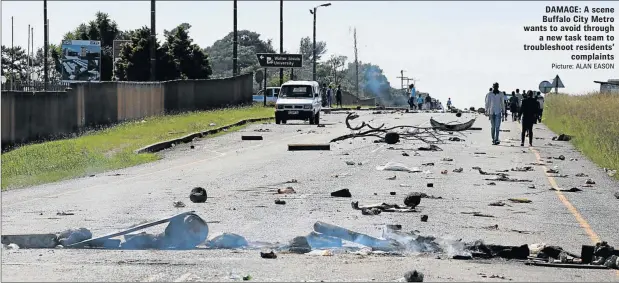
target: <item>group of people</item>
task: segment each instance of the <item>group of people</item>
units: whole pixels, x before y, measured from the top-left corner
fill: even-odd
[[[410,83],[409,88],[409,94],[410,94],[408,102],[409,105],[412,110],[426,110],[439,109],[441,104],[437,100],[432,98],[427,94],[424,98],[421,94],[417,95],[415,85]]]
[[[321,90],[322,102],[322,106],[326,108],[327,104],[330,109],[332,106],[333,96],[335,96],[336,104],[336,106],[343,107],[342,104],[342,94],[341,85],[338,85],[336,89],[332,85],[326,86],[328,85],[324,82]]]
[[[509,109],[512,115],[512,121],[517,121],[522,124],[521,143],[524,147],[525,137],[529,137],[529,145],[532,146],[533,136],[533,125],[542,121],[543,107],[544,99],[540,92],[535,92],[531,90],[525,91],[523,90],[521,94],[519,89],[514,90],[509,98],[504,91],[499,91],[499,83],[494,83],[490,91],[486,96],[485,101],[485,114],[490,117],[491,125],[491,133],[493,146],[500,144],[499,136],[501,121],[507,121],[508,116],[507,111]]]

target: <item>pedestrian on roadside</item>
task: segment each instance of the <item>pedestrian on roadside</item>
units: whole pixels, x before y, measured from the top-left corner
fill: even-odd
[[[503,97],[504,109],[506,109],[503,114],[502,121],[506,123],[508,114],[507,113],[507,109],[509,108],[507,102],[508,104],[508,96],[507,96],[505,91],[502,92],[504,99]]]
[[[415,107],[416,92],[416,88],[415,88],[414,84],[410,84],[409,87],[410,91],[409,104],[411,105],[411,109],[414,109]]]
[[[322,107],[326,107],[327,101],[327,87],[326,83],[323,83],[323,85],[321,89],[321,103]]]
[[[340,106],[338,107],[343,108],[342,103],[342,94],[341,85],[338,85],[336,93],[336,106]]]
[[[532,91],[528,91],[526,97],[523,101],[518,115],[522,118],[521,146],[524,146],[525,136],[528,136],[529,140],[529,146],[532,146],[533,136],[533,126],[536,122],[539,116],[539,105],[538,101],[534,97]]]
[[[327,90],[327,103],[329,107],[330,109],[332,105],[332,96],[333,92],[332,85],[329,85],[328,89]]]
[[[510,111],[512,115],[512,120],[514,123],[517,119],[519,110],[518,104],[519,106],[519,102],[518,97],[517,97],[515,92],[513,91],[509,101]]]
[[[499,89],[499,82],[494,82],[492,91],[487,94],[485,98],[485,108],[486,114],[489,118],[491,123],[491,131],[492,141],[493,145],[500,145],[499,135],[500,131],[501,119],[505,110],[505,106],[503,93]]]
[[[424,100],[422,96],[421,97],[421,93],[417,98],[417,102],[418,110],[422,110],[422,108]]]
[[[451,99],[452,98],[448,98],[447,104],[447,108],[450,109],[451,109],[452,104]]]
[[[538,91],[537,94],[537,100],[539,104],[539,108],[538,122],[541,123],[542,119],[544,104],[544,98],[541,93],[541,92]]]
[[[432,110],[432,98],[428,95],[427,95],[425,100],[425,104],[424,108],[428,110]]]

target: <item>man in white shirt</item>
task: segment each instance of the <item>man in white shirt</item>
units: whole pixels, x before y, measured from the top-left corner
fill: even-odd
[[[494,82],[492,91],[487,94],[485,98],[485,108],[486,114],[489,118],[491,123],[491,133],[493,145],[497,145],[500,144],[499,136],[502,117],[505,112],[505,108],[504,97],[503,93],[499,91],[499,84]]]

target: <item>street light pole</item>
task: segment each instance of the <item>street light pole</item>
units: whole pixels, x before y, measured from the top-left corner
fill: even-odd
[[[327,3],[320,5],[313,8],[313,10],[310,10],[310,13],[313,14],[313,81],[316,81],[316,66],[317,62],[316,57],[316,16],[317,8],[322,7],[327,7],[331,5],[331,3]]]
[[[282,54],[284,53],[283,44],[283,0],[280,0],[280,54]],[[283,83],[284,76],[284,72],[283,68],[280,68],[279,81],[279,83],[280,87]]]
[[[237,25],[237,0],[234,0],[233,9],[233,75],[235,78],[238,74],[238,64],[237,60],[238,52],[237,48],[238,44]]]
[[[14,34],[13,27],[13,15],[11,18],[11,90],[15,89],[14,88],[14,80],[15,72],[14,74],[15,56],[15,51],[13,43],[13,32]]]
[[[48,80],[49,79],[48,74],[48,40],[49,42],[48,33],[48,29],[47,8],[47,0],[44,0],[44,32],[43,30],[44,36],[44,51],[43,49],[44,55],[44,86],[44,91],[46,91],[47,90]]]
[[[156,23],[156,4],[155,0],[151,0],[151,31],[150,29],[151,37],[150,64],[151,68],[150,69],[150,80],[155,82],[156,78]]]

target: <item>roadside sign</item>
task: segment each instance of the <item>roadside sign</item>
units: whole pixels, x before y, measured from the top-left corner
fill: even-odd
[[[548,81],[542,81],[539,85],[539,90],[544,94],[546,94],[550,92],[553,87],[553,85]]]
[[[557,88],[565,88],[565,87],[561,80],[559,76],[557,75],[554,79],[552,85],[552,87]]]
[[[264,53],[257,53],[256,55],[261,67],[270,68],[302,68],[302,54],[286,54]]]

